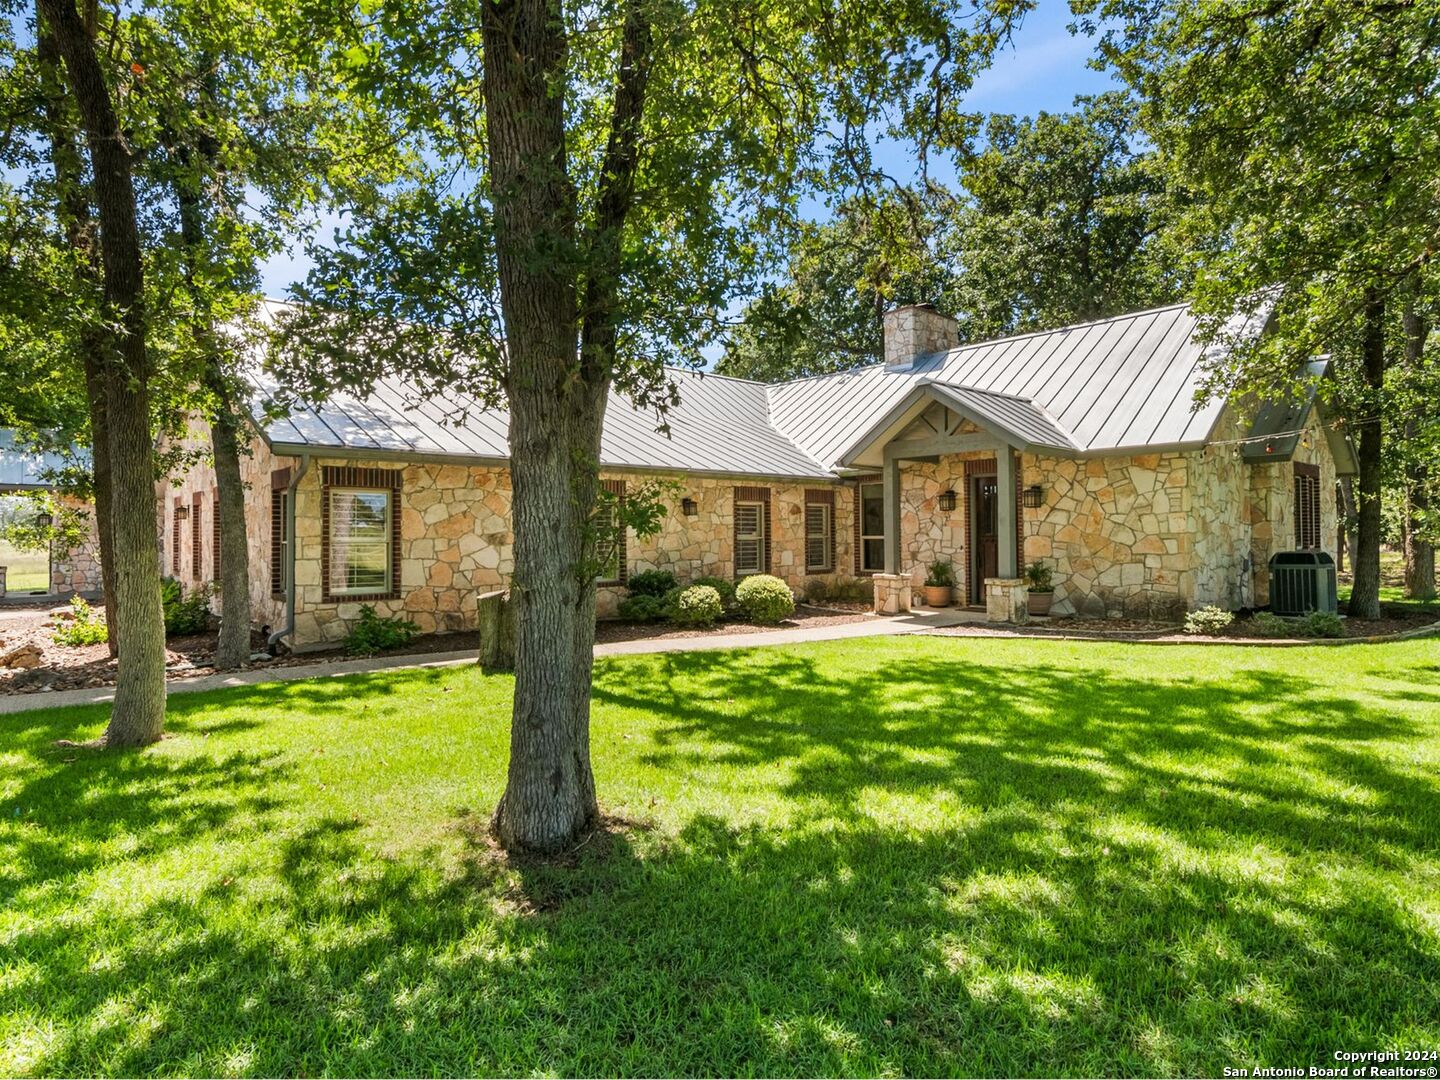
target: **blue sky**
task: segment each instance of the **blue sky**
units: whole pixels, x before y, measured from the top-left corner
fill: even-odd
[[[1057,112],[1069,109],[1076,95],[1097,94],[1116,86],[1109,75],[1086,67],[1095,48],[1092,39],[1070,34],[1066,28],[1071,18],[1067,0],[1040,0],[1035,11],[1029,12],[1010,44],[998,54],[991,68],[981,74],[966,99],[968,108],[978,111],[1033,115],[1041,111]],[[290,251],[271,258],[262,269],[262,287],[268,296],[284,296],[290,283],[302,277],[309,267],[298,242]],[[333,217],[322,224],[322,236],[336,225]]]

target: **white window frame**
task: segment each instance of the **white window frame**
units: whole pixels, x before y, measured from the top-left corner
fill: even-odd
[[[834,571],[834,524],[833,505],[823,502],[807,502],[805,506],[805,557],[807,573],[829,573]],[[823,557],[819,563],[811,563],[811,542],[820,542]],[[811,532],[811,511],[820,511],[821,527],[819,533]]]
[[[757,500],[735,500],[735,545],[734,560],[736,577],[748,576],[764,573],[764,538],[766,522],[766,502]],[[756,511],[756,531],[752,534],[741,534],[740,529],[741,507],[753,507]],[[741,567],[741,543],[755,543],[755,565],[751,567]]]
[[[859,503],[857,510],[861,530],[860,539],[860,566],[863,573],[878,573],[884,571],[883,543],[884,539],[883,531],[878,534],[868,534],[863,532],[864,524],[864,506],[867,489],[879,489],[882,511],[882,523],[883,521],[884,507],[883,482],[868,482],[859,484]],[[881,540],[882,550],[880,565],[874,566],[867,565],[865,558],[867,541]]]
[[[396,587],[393,579],[394,559],[393,516],[395,512],[394,490],[387,488],[344,486],[334,486],[329,489],[329,524],[330,534],[324,538],[329,550],[329,570],[330,578],[328,594],[335,597],[382,595],[392,593]],[[335,498],[340,495],[379,495],[385,498],[384,543],[384,555],[385,581],[379,586],[348,586],[337,589],[333,583],[337,572],[334,533],[336,521]]]

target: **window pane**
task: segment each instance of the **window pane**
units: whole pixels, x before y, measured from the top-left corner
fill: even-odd
[[[883,484],[866,484],[861,486],[862,506],[862,535],[882,535],[884,530],[883,513]]]
[[[866,539],[863,543],[863,555],[862,568],[871,571],[882,571],[884,566],[884,539]]]
[[[331,590],[338,592],[384,592],[390,589],[390,546],[389,493],[376,491],[333,491],[331,495]]]

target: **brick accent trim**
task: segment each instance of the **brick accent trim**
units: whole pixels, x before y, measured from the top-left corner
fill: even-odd
[[[773,510],[770,487],[735,486],[733,497],[734,502],[757,502],[762,504],[762,518],[761,573],[770,574],[772,570],[772,559],[771,555]],[[732,507],[732,529],[734,534],[731,540],[738,541],[738,523]]]
[[[203,537],[202,518],[203,494],[197,490],[192,496],[190,529],[191,537],[191,572],[193,581],[198,584],[203,580]]]
[[[853,482],[852,495],[854,503],[853,514],[853,571],[858,576],[870,576],[877,572],[863,568],[862,511],[861,489],[863,484],[883,483],[883,477],[878,474],[856,477]]]
[[[836,501],[834,488],[804,490],[804,505],[823,505],[829,507],[829,568],[825,570],[812,569],[808,563],[809,543],[808,522],[805,522],[804,551],[804,560],[806,572],[825,573],[837,573],[837,532],[835,516]]]
[[[622,527],[617,530],[617,576],[613,579],[604,580],[597,583],[608,585],[624,585],[628,583],[628,529]],[[604,490],[616,496],[622,506],[626,496],[626,480],[619,480],[601,480],[601,485]]]
[[[322,470],[322,529],[321,562],[322,602],[331,603],[398,599],[400,595],[401,544],[401,512],[400,499],[403,482],[403,471],[368,467],[342,466],[325,466]],[[390,498],[390,589],[368,593],[347,593],[336,595],[331,593],[330,578],[331,537],[330,524],[331,492],[333,487],[388,490]]]

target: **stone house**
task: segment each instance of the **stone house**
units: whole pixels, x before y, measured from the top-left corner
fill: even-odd
[[[1296,401],[1256,408],[1238,402],[1195,402],[1206,356],[1184,305],[960,347],[956,322],[927,306],[900,307],[884,316],[884,362],[853,371],[772,385],[675,370],[681,403],[668,414],[669,435],[618,395],[609,402],[601,456],[603,482],[616,493],[659,476],[674,481],[676,493],[656,536],[623,538],[616,563],[599,584],[599,611],[613,615],[630,574],[653,567],[673,570],[680,579],[769,572],[799,590],[811,581],[872,580],[877,610],[902,611],[931,563],[948,559],[957,570],[959,600],[1011,616],[1024,606],[1023,567],[1041,560],[1053,569],[1056,614],[1171,615],[1199,605],[1262,606],[1267,600],[1266,560],[1277,549],[1336,547],[1336,474],[1354,473],[1353,454],[1312,390]],[[437,633],[474,627],[476,595],[504,585],[513,567],[505,414],[472,406],[462,423],[445,422],[457,403],[418,400],[398,381],[386,381],[366,398],[342,396],[257,426],[245,472],[254,621],[302,650],[338,641],[366,602]],[[167,570],[190,583],[215,579],[214,476],[203,464],[163,490]]]

